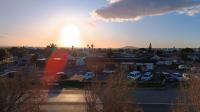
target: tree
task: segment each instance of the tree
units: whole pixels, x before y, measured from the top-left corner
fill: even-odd
[[[9,51],[13,56],[22,57],[24,56],[26,52],[26,48],[22,47],[13,47],[9,49]]]
[[[72,44],[72,51],[74,51],[74,46]]]
[[[109,79],[107,80],[105,85],[100,84],[97,80],[92,83],[91,86],[87,87],[85,91],[86,110],[86,112],[138,112],[142,110],[138,108],[137,105],[134,105],[132,95],[131,97],[130,93],[132,90],[132,89],[128,87],[128,82],[126,76],[125,74],[124,76],[124,72],[119,72],[116,74],[111,75]],[[120,93],[119,91],[120,89]]]
[[[98,53],[101,53],[102,51],[101,47],[100,49],[99,47],[97,50]]]
[[[116,51],[120,52],[124,52],[124,49],[121,48]]]
[[[27,77],[27,74],[26,76],[22,73],[16,73],[18,74],[14,74],[14,78],[13,79],[5,78],[0,78],[0,112],[39,112],[41,111],[39,107],[41,103],[43,103],[45,98],[44,94],[40,91],[37,84],[35,85],[32,84],[34,79],[32,78],[34,77]]]
[[[7,50],[6,49],[2,49],[1,47],[0,52],[0,61],[1,61],[7,57],[8,57],[9,54]]]
[[[112,49],[108,49],[106,52],[107,57],[111,57],[113,54],[113,53]]]
[[[91,44],[92,52],[93,54],[94,52],[94,44]]]
[[[187,55],[194,52],[194,50],[190,48],[184,48],[186,49],[182,49],[181,52],[181,56],[183,60],[187,60]]]
[[[94,48],[94,44],[91,44],[92,52],[93,55],[95,49]]]
[[[200,48],[199,46],[198,51],[200,54]]]
[[[183,52],[189,53],[193,53],[194,51],[194,50],[190,48],[186,48],[181,50]]]
[[[88,44],[87,43],[87,48],[90,49],[90,45]]]
[[[78,53],[75,49],[72,53],[73,58],[74,57],[77,57],[78,55]]]
[[[149,47],[149,51],[153,50],[152,49],[152,44],[150,42]]]
[[[52,52],[56,50],[57,48],[56,44],[52,43],[51,44],[46,46],[45,51],[46,56],[49,57],[52,53]]]
[[[156,53],[158,56],[161,56],[165,54],[163,50],[159,49],[161,50],[157,50]]]
[[[148,49],[144,48],[140,48],[139,50],[138,48],[138,53],[144,54],[148,53]]]
[[[91,48],[93,49],[94,48],[94,44],[91,44]]]
[[[188,84],[183,83],[182,82],[180,87],[179,94],[177,96],[177,100],[174,107],[173,108],[173,112],[199,112],[200,108],[200,93],[199,95],[200,89],[200,79],[198,78],[194,78],[192,77],[190,81],[189,80]]]
[[[32,64],[36,64],[37,58],[38,58],[38,54],[37,53],[35,54],[31,57],[31,62]]]

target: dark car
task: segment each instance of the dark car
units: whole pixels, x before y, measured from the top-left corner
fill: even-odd
[[[5,78],[15,78],[15,77],[18,72],[16,71],[10,71],[8,72],[7,72],[2,75],[1,76]]]
[[[63,80],[68,78],[67,74],[64,72],[57,72],[56,74],[58,78],[58,80]]]
[[[173,76],[172,74],[166,72],[162,72],[162,75],[165,80],[166,78],[166,81],[171,82],[177,81],[176,80]]]

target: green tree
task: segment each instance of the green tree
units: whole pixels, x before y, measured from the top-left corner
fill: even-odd
[[[0,61],[2,61],[4,59],[9,56],[9,54],[7,50],[5,49],[0,49]]]
[[[78,52],[74,50],[72,53],[73,58],[74,57],[77,57],[78,56]]]
[[[57,48],[56,44],[51,43],[51,44],[46,46],[45,51],[46,56],[49,57],[52,53],[52,52],[56,50]]]
[[[187,60],[187,55],[193,53],[195,51],[193,49],[189,48],[184,48],[186,49],[182,49],[181,52],[181,56],[183,60]]]
[[[38,58],[38,54],[34,54],[31,58],[31,62],[32,64],[36,64],[37,58]]]
[[[150,42],[149,47],[149,51],[153,50],[152,49],[152,44]]]
[[[13,47],[9,49],[9,51],[13,56],[22,57],[23,57],[26,52],[26,49],[23,47]]]
[[[198,51],[200,54],[200,48],[199,46]]]
[[[164,55],[164,51],[162,50],[157,50],[156,53],[158,56]]]
[[[106,53],[107,57],[111,57],[113,54],[113,53],[112,49],[108,49]]]

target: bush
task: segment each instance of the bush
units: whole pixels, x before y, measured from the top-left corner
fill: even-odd
[[[40,110],[39,105],[43,102],[45,97],[38,88],[38,85],[32,85],[31,82],[32,79],[28,78],[30,77],[25,77],[24,75],[20,74],[16,74],[16,77],[12,78],[14,79],[4,78],[0,78],[0,112],[40,112]]]

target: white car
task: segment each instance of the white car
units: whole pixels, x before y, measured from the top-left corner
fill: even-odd
[[[96,75],[92,72],[87,72],[83,75],[83,79],[87,80],[91,79]]]
[[[132,71],[134,72],[130,72],[128,75],[128,79],[134,80],[138,80],[142,75],[140,71]]]
[[[143,76],[141,78],[142,81],[148,81],[152,79],[153,77],[152,72],[145,72]]]
[[[113,70],[104,69],[103,72],[104,73],[108,74],[112,74],[116,72]]]
[[[183,81],[184,79],[182,74],[180,73],[174,73],[173,72],[172,77],[178,81]]]
[[[186,65],[179,65],[178,68],[180,70],[188,70],[190,68]]]
[[[186,82],[187,81],[190,79],[190,75],[186,73],[183,73],[183,78]]]

